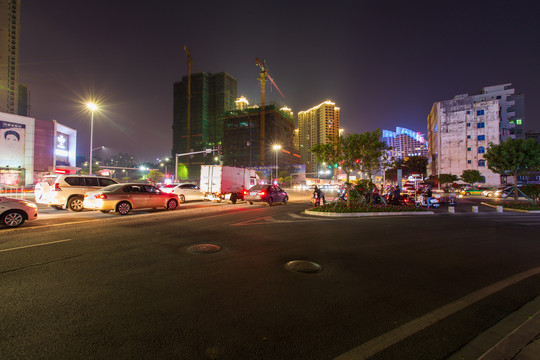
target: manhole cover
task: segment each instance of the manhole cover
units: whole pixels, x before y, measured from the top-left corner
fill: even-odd
[[[296,260],[294,261],[290,261],[286,263],[284,267],[289,271],[296,272],[311,273],[315,273],[321,271],[322,267],[318,264],[314,262],[306,260]]]
[[[218,246],[213,244],[199,244],[188,247],[187,251],[194,254],[211,253],[221,250],[222,249]]]

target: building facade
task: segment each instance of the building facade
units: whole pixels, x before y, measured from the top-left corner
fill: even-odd
[[[231,111],[226,114],[225,121],[223,147],[223,164],[228,166],[245,167],[273,167],[276,162],[276,155],[278,156],[279,166],[288,166],[301,164],[300,155],[294,150],[293,137],[295,125],[290,112],[279,108],[276,104],[265,105],[265,161],[261,160],[261,148],[262,144],[260,134],[261,115],[260,108],[253,108]],[[279,145],[281,149],[274,149],[273,145]]]
[[[409,129],[397,127],[395,131],[383,130],[382,141],[386,142],[387,146],[391,148],[388,152],[390,158],[403,160],[407,157],[414,156],[419,156],[428,157],[428,143],[420,132],[415,132]]]
[[[510,82],[506,84],[484,87],[480,94],[475,94],[471,95],[465,94],[456,96],[455,99],[464,99],[470,96],[476,102],[495,100],[499,103],[500,111],[500,140],[504,142],[507,138],[520,139],[525,139],[524,125],[525,119],[525,98],[523,94],[516,94]]]
[[[429,156],[428,175],[452,174],[459,176],[466,170],[478,170],[485,179],[484,183],[493,186],[501,184],[501,179],[499,175],[489,170],[483,156],[490,143],[499,144],[501,140],[501,123],[498,100],[479,101],[471,97],[458,97],[454,99],[434,103],[428,118],[428,132]]]
[[[19,102],[18,68],[19,48],[20,12],[20,0],[4,0],[0,2],[0,112],[18,114]]]
[[[172,155],[186,153],[193,151],[199,151],[220,144],[223,139],[223,126],[224,112],[236,109],[236,102],[237,83],[235,78],[225,72],[215,74],[205,73],[191,74],[191,90],[189,134],[187,116],[188,111],[187,102],[188,93],[187,88],[188,77],[184,76],[181,81],[174,84],[173,133],[173,140]],[[192,157],[179,158],[179,162],[187,164],[188,178],[193,180],[198,179],[200,172],[200,165],[207,163],[208,158],[201,155],[196,155]]]
[[[329,137],[332,138],[339,136],[340,114],[340,108],[336,106],[334,102],[328,100],[310,109],[298,112],[298,145],[301,157],[306,166],[307,173],[318,173],[320,166],[315,155],[309,150],[317,144],[325,144],[329,142]]]
[[[73,173],[77,170],[76,165],[76,145],[77,131],[54,121],[45,121],[33,118],[4,113],[0,113],[0,185],[17,186],[22,186],[34,184],[45,175],[53,173]]]

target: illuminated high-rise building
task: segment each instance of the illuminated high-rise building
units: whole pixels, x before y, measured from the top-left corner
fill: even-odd
[[[390,149],[388,152],[391,158],[405,160],[405,158],[413,156],[419,156],[428,157],[428,144],[424,137],[421,133],[397,126],[395,131],[383,130],[382,139]]]
[[[239,97],[241,98],[237,98],[235,102],[236,106],[236,110],[243,110],[248,108],[249,106],[249,101],[243,96]]]
[[[300,154],[305,165],[307,173],[318,173],[319,169],[319,164],[315,155],[309,150],[317,144],[325,144],[329,142],[331,138],[338,138],[340,129],[340,108],[335,106],[335,103],[331,101],[326,101],[310,109],[298,112],[298,141]]]
[[[0,112],[18,114],[19,106],[18,104],[19,100],[18,68],[19,48],[20,12],[20,0],[2,0],[0,3]]]

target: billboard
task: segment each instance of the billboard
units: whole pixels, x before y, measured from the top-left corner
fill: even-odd
[[[0,121],[0,167],[24,167],[25,155],[25,145],[26,125],[24,124],[16,123],[5,121]]]

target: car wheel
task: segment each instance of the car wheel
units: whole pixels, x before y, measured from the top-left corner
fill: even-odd
[[[75,212],[79,212],[83,210],[84,209],[83,204],[83,198],[78,196],[74,196],[68,200],[67,207],[70,210]]]
[[[415,207],[417,208],[421,207],[422,203],[421,205],[421,202],[417,201],[419,202],[415,202]]]
[[[250,205],[253,205],[253,202],[249,202]]]
[[[232,204],[236,204],[237,200],[237,195],[235,194],[231,194],[230,200]]]
[[[180,194],[179,197],[180,203],[184,203],[186,200],[185,201],[185,196],[182,194]]]
[[[25,218],[23,214],[19,211],[15,210],[10,210],[5,213],[2,216],[1,222],[4,226],[9,227],[17,227],[23,224],[25,220]]]
[[[273,201],[272,197],[268,197],[267,202],[267,206],[272,206]]]
[[[128,202],[124,201],[122,202],[121,202],[117,205],[116,210],[120,215],[126,215],[130,212],[131,208],[131,206]]]
[[[466,192],[465,194],[466,196],[470,196],[472,194],[470,192]]]
[[[108,213],[112,210],[100,210],[100,212],[104,213]]]
[[[283,201],[283,204],[287,205],[288,201],[288,196],[286,196]]]
[[[178,207],[178,203],[177,200],[173,199],[170,199],[167,203],[167,210],[174,210]]]

